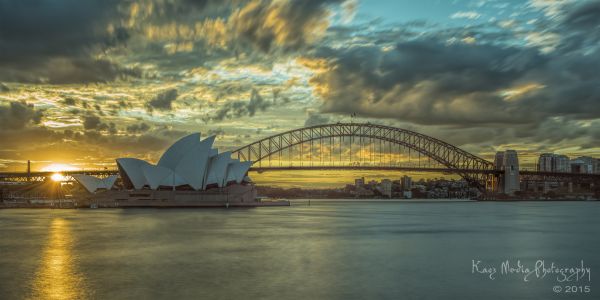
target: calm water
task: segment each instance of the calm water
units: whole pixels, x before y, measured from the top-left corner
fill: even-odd
[[[87,299],[444,299],[599,299],[600,249],[600,202],[507,203],[443,202],[414,203],[398,202],[313,202],[309,208],[304,202],[281,208],[233,209],[0,210],[0,299]],[[472,273],[472,259],[496,266],[508,259],[515,263],[518,258],[532,269],[537,259],[570,267],[579,266],[582,259],[591,270],[591,282],[582,279],[572,285],[590,286],[591,293],[556,294],[551,290],[556,283],[555,275],[523,282],[523,275],[497,276],[494,281],[484,275]]]

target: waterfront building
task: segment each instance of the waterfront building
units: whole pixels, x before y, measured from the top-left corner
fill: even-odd
[[[580,173],[584,173],[591,174],[596,173],[595,167],[595,161],[593,157],[587,156],[579,156],[581,157],[576,158],[582,162],[583,162],[583,172]]]
[[[404,175],[401,180],[401,184],[403,192],[404,191],[411,191],[412,189],[412,178],[406,175]]]
[[[572,161],[570,165],[571,167],[571,171],[575,173],[585,173],[589,174],[598,173],[599,170],[596,169],[597,161],[598,160],[591,157],[585,156],[581,156]]]
[[[242,162],[237,159],[232,159],[230,152],[219,153],[217,149],[212,148],[215,136],[211,136],[203,140],[200,139],[200,133],[195,133],[180,139],[164,152],[156,165],[136,158],[120,158],[116,159],[119,176],[121,181],[118,188],[113,188],[117,177],[113,176],[102,179],[86,175],[74,175],[74,178],[90,193],[80,197],[87,204],[102,207],[137,207],[141,206],[164,207],[172,206],[181,207],[193,206],[197,207],[220,206],[262,206],[289,205],[289,202],[279,201],[264,203],[256,199],[256,189],[246,174],[253,162],[249,161]]]
[[[569,158],[567,156],[550,153],[545,153],[540,155],[537,166],[537,170],[543,172],[570,172],[571,170]]]
[[[359,178],[355,179],[355,186],[356,188],[363,187],[365,182],[365,181],[364,177]]]
[[[503,193],[510,195],[514,195],[515,192],[520,190],[519,166],[518,155],[515,150],[506,150],[504,155],[504,159],[503,164],[504,172]]]
[[[206,190],[208,186],[223,187],[232,182],[239,184],[243,181],[246,174],[252,163],[248,161],[244,162],[231,158],[231,153],[227,151],[219,154],[217,149],[212,148],[215,136],[211,136],[201,141],[199,133],[194,133],[183,138],[172,145],[161,157],[156,165],[134,158],[120,158],[116,160],[120,176],[126,189],[141,189],[145,187],[153,190],[164,189],[175,189],[179,188],[197,190]]]
[[[355,197],[373,197],[375,194],[372,189],[368,188],[365,188],[365,186],[357,188],[356,188],[354,192]]]
[[[556,155],[555,158],[553,166],[555,172],[570,172],[570,165],[569,163],[570,159],[565,155]]]
[[[99,190],[110,190],[114,185],[117,179],[117,175],[109,176],[105,178],[99,178],[92,176],[80,174],[73,174],[72,177],[82,185],[85,189],[91,193],[93,193]]]
[[[574,173],[585,173],[584,161],[577,159],[574,160],[571,160],[570,163],[571,172]]]
[[[552,170],[554,154],[550,153],[544,153],[539,156],[537,167],[538,171],[545,172],[551,172]]]
[[[387,198],[391,198],[392,194],[392,181],[389,179],[383,179],[381,182],[382,195],[389,197]]]
[[[600,171],[598,167],[598,159],[595,159],[591,157],[587,157],[583,156],[571,161],[570,165],[571,169],[571,172],[576,173],[589,173],[587,174],[599,173]]]

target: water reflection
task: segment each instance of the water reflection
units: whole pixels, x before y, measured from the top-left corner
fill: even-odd
[[[33,283],[33,292],[32,299],[85,299],[84,278],[77,270],[77,257],[73,251],[73,237],[67,220],[61,218],[57,218],[52,221],[49,232],[48,240],[42,254],[40,266],[35,276]]]

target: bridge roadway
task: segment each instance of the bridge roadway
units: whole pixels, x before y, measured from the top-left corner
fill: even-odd
[[[451,169],[445,168],[402,167],[370,166],[297,166],[271,167],[251,167],[249,171],[254,171],[260,173],[270,171],[286,171],[309,170],[355,170],[378,171],[396,171],[419,172],[457,173],[464,172],[483,174],[495,174],[497,171],[483,170]],[[27,172],[0,172],[0,180],[19,181],[24,181],[28,178],[33,181],[39,181],[58,173],[64,176],[69,176],[75,174],[84,174],[101,177],[114,175],[118,175],[118,170],[114,169],[105,169],[103,170],[87,170],[69,171],[53,172],[45,171],[31,172],[28,176]]]
[[[443,174],[462,174],[467,173],[476,174],[493,175],[500,176],[503,172],[499,170],[473,169],[428,168],[422,167],[380,166],[366,166],[362,165],[350,166],[314,166],[306,165],[304,166],[285,166],[279,167],[275,166],[261,167],[251,167],[250,171],[260,172],[283,171],[326,170],[353,170],[376,171],[393,171],[416,172],[445,173]],[[102,170],[87,170],[52,172],[42,171],[28,173],[26,172],[0,172],[0,181],[43,181],[54,174],[58,173],[67,177],[74,174],[84,174],[102,177],[113,175],[118,175],[118,170],[114,169],[104,169]],[[525,170],[520,171],[521,180],[540,181],[585,181],[600,182],[600,174],[568,173],[544,172]]]

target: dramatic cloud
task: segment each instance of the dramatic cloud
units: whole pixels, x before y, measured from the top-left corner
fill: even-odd
[[[148,124],[144,123],[135,123],[137,124],[133,124],[126,127],[126,130],[130,133],[143,133],[149,130],[150,128],[150,126]]]
[[[98,129],[99,127],[102,123],[99,117],[94,115],[87,115],[89,116],[84,116],[83,125],[84,129],[87,130],[91,130]]]
[[[25,102],[12,102],[7,106],[0,106],[0,129],[20,129],[24,128],[27,124],[39,124],[43,115],[42,112],[35,109],[33,104],[28,104]]]
[[[304,124],[305,127],[318,125],[330,123],[330,118],[327,116],[320,114],[312,112],[313,113],[309,113],[309,115]]]
[[[20,130],[0,130],[0,138],[4,151],[20,150],[13,153],[12,159],[17,159],[25,162],[29,159],[34,160],[47,160],[49,154],[53,160],[64,160],[73,162],[83,157],[94,159],[90,163],[95,164],[99,163],[114,164],[114,158],[122,155],[153,159],[157,158],[167,146],[173,142],[175,138],[167,137],[158,133],[152,134],[143,134],[138,136],[128,135],[105,135],[93,130],[82,133],[69,130],[57,131],[42,127],[36,127]],[[28,147],[22,148],[25,143]]]
[[[258,92],[256,89],[253,89],[249,101],[231,101],[224,104],[214,115],[212,119],[217,121],[221,121],[227,118],[238,118],[246,116],[250,116],[251,117],[255,115],[257,111],[264,111],[268,108],[273,105],[273,103],[264,99]]]
[[[212,129],[208,130],[207,135],[209,136],[213,136],[213,135],[217,136],[221,135],[225,135],[225,131],[221,128],[217,128],[219,129]]]
[[[0,0],[0,65],[0,80],[18,82],[42,82],[53,83],[102,82],[111,81],[122,76],[139,76],[138,70],[122,67],[105,57],[99,57],[103,50],[125,41],[128,36],[122,28],[113,27],[112,22],[120,17],[119,9],[120,1],[112,0],[102,0],[80,1],[72,0],[59,2],[44,0],[34,2]]]
[[[265,60],[275,60],[277,56],[263,56],[267,53],[298,51],[320,40],[326,33],[334,9],[350,15],[353,6],[342,0],[281,1],[267,0],[197,1],[183,0],[161,1],[143,0],[133,1],[107,0],[76,1],[71,0],[58,3],[42,0],[33,5],[6,0],[0,0],[0,80],[11,82],[64,84],[71,83],[108,82],[145,76],[174,76],[185,67],[210,65],[210,61],[230,57],[241,59],[255,59],[260,56]],[[160,71],[151,70],[143,74],[139,63],[160,66]]]
[[[576,4],[571,10],[567,12],[564,22],[570,26],[575,27],[586,29],[591,29],[598,26],[600,23],[600,1],[584,1]]]
[[[285,50],[292,49],[296,50],[314,42],[323,36],[328,26],[328,18],[330,14],[330,5],[341,4],[344,0],[318,0],[296,1],[268,1],[254,0],[239,10],[233,13],[230,19],[236,37],[249,42],[264,52],[268,52],[276,46]]]
[[[583,53],[579,48],[565,47],[549,52],[541,51],[535,47],[509,46],[491,43],[484,39],[481,43],[449,43],[426,37],[397,43],[392,46],[368,45],[334,49],[325,47],[315,54],[313,61],[325,60],[326,66],[321,63],[311,67],[317,72],[311,80],[316,92],[323,100],[322,111],[330,113],[356,113],[363,117],[388,118],[428,125],[433,124],[455,126],[477,125],[494,126],[500,124],[509,125],[540,122],[548,118],[562,116],[578,119],[597,118],[600,114],[600,108],[597,104],[600,97],[599,73],[591,71],[600,68],[600,49],[590,47]],[[568,42],[579,41],[588,38],[577,31],[570,31],[571,38]],[[560,29],[566,31],[564,24]]]
[[[546,58],[539,56],[535,49],[508,48],[487,45],[445,44],[430,40],[401,42],[392,49],[385,49],[375,46],[354,47],[349,49],[337,50],[325,49],[322,53],[330,65],[327,71],[315,75],[311,81],[316,87],[316,91],[324,100],[323,111],[337,113],[356,113],[364,117],[393,118],[423,124],[466,124],[489,123],[523,122],[524,115],[532,112],[519,111],[520,105],[517,101],[506,101],[502,95],[503,91],[518,89],[521,85],[531,84],[528,77],[529,69],[546,64]]]
[[[170,89],[157,95],[152,99],[148,102],[148,107],[160,110],[171,110],[172,108],[172,102],[176,100],[178,96],[178,92],[177,89]]]
[[[77,104],[77,100],[73,98],[69,97],[67,99],[66,97],[63,101],[64,104],[69,106],[73,106]]]
[[[185,1],[172,1],[133,6],[131,23],[135,24],[132,31],[143,33],[143,39],[130,39],[137,42],[128,44],[134,47],[142,45],[144,52],[136,55],[153,61],[157,55],[168,54],[168,59],[163,58],[156,62],[164,70],[192,65],[196,66],[211,67],[211,61],[232,58],[239,61],[272,63],[282,57],[302,51],[313,46],[323,38],[330,25],[331,17],[337,13],[345,16],[353,14],[353,5],[348,5],[347,1],[339,0],[282,1],[277,0],[242,0],[238,1],[202,1],[200,5],[194,5]]]

